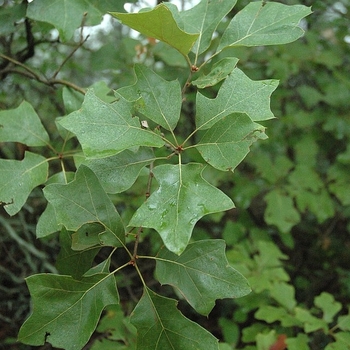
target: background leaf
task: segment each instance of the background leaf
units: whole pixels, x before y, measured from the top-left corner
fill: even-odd
[[[304,32],[298,25],[301,19],[312,13],[311,8],[301,5],[296,5],[290,6],[275,2],[268,2],[264,3],[256,1],[249,4],[233,18],[222,36],[221,40],[218,47],[217,52],[229,46],[258,46],[284,44],[292,42],[303,36]]]
[[[282,231],[280,232],[288,233],[292,227],[300,221],[300,215],[298,211],[294,207],[292,198],[285,195],[278,190],[271,190],[264,198],[267,203],[267,207],[264,215],[266,223],[271,225],[275,225]]]
[[[29,195],[33,189],[46,181],[48,174],[48,164],[46,158],[30,152],[25,152],[25,156],[22,161],[14,160],[0,159],[0,176],[1,180],[0,187],[0,201],[8,214],[13,215],[20,211],[20,210],[25,203]]]
[[[49,274],[40,274],[32,276],[26,279],[27,283],[33,302],[33,312],[23,325],[20,330],[18,338],[23,343],[36,346],[43,345],[46,341],[50,342],[53,346],[70,350],[82,349],[89,339],[96,327],[101,314],[105,306],[119,303],[119,298],[113,274],[100,273],[92,276],[86,277],[79,281],[75,280],[69,276],[65,276]]]
[[[75,134],[76,134],[82,146],[84,153],[87,157],[98,158],[110,156],[114,155],[126,149],[137,146],[161,147],[164,143],[159,135],[141,128],[138,118],[131,118],[131,104],[122,98],[112,104],[108,104],[97,97],[92,90],[88,90],[84,100],[82,108],[78,111],[72,113],[60,121],[60,124]]]
[[[236,112],[245,113],[254,121],[259,121],[274,118],[274,116],[270,109],[270,97],[272,93],[276,88],[279,83],[275,80],[269,80],[253,81],[249,78],[239,69],[235,68],[231,74],[226,79],[222,85],[215,99],[211,99],[206,97],[200,93],[197,93],[196,106],[197,104],[196,121],[196,125],[198,129],[208,129],[219,120],[228,115]]]
[[[90,169],[82,164],[77,171],[75,180],[65,185],[59,184],[52,184],[45,187],[44,192],[45,196],[54,208],[56,215],[57,223],[65,226],[70,231],[76,231],[82,226],[87,223],[98,223],[104,226],[110,237],[114,237],[114,242],[115,246],[119,246],[125,239],[125,234],[123,225],[121,219],[114,206],[111,200],[103,189],[96,176]]]
[[[225,242],[222,240],[210,240],[197,241],[188,245],[184,252],[179,256],[176,255],[163,248],[157,256],[156,274],[157,278],[161,284],[168,284],[173,286],[178,289],[185,299],[196,311],[204,315],[208,315],[214,306],[217,299],[230,298],[237,298],[248,294],[251,290],[246,279],[228,264],[225,253]]]
[[[51,24],[59,30],[61,41],[68,41],[73,35],[75,30],[81,25],[84,13],[87,12],[87,25],[98,25],[102,20],[102,16],[109,10],[113,10],[124,11],[124,1],[102,0],[77,0],[73,1],[67,0],[54,0],[50,1],[42,0],[36,0],[28,4],[27,15],[30,18],[34,20],[46,22]],[[128,0],[128,2],[136,2],[133,0]]]
[[[213,34],[221,21],[230,11],[235,5],[237,0],[202,0],[194,7],[186,11],[180,13],[181,17],[184,22],[185,31],[192,33],[199,33],[199,37],[198,39],[192,48],[192,50],[197,56],[207,50],[211,42]]]
[[[255,123],[244,113],[234,113],[236,114],[231,114],[221,119],[208,130],[205,133],[199,142],[196,147],[207,163],[220,170],[226,171],[228,170],[233,171],[237,166],[245,157],[249,153],[251,144],[260,138],[265,138],[267,137],[264,132],[265,128],[259,124]]]
[[[131,226],[139,226],[153,228],[158,231],[164,243],[169,250],[177,254],[181,254],[188,244],[193,228],[198,220],[205,215],[216,212],[231,209],[234,205],[230,198],[218,189],[211,185],[202,178],[201,174],[203,169],[203,165],[191,163],[184,165],[161,165],[154,168],[153,172],[156,179],[159,183],[159,187],[157,191],[153,192],[146,202],[136,211],[129,224]]]
[[[23,101],[16,109],[0,111],[0,142],[19,142],[29,146],[46,146],[49,142],[49,136],[43,126],[40,119],[30,103]]]
[[[137,80],[135,84],[131,86],[122,88],[116,91],[126,99],[130,101],[135,101],[142,98],[142,103],[138,103],[140,107],[137,109],[144,115],[167,130],[173,130],[176,126],[180,116],[182,101],[181,88],[178,80],[170,81],[165,80],[144,65],[136,64],[134,69]]]
[[[200,34],[190,34],[181,30],[174,18],[171,10],[165,4],[160,4],[151,10],[137,13],[126,14],[115,12],[110,12],[111,15],[119,19],[124,24],[146,36],[160,40],[168,44],[176,49],[185,56],[188,54],[199,35]]]
[[[131,318],[131,323],[138,329],[137,350],[161,350],[166,349],[181,350],[185,349],[212,350],[218,350],[218,342],[216,338],[197,324],[184,317],[176,307],[177,302],[176,300],[163,297],[157,294],[146,287],[145,286],[143,296],[132,313]]]
[[[131,150],[125,150],[115,156],[99,159],[94,159],[86,160],[82,163],[91,168],[98,178],[101,184],[107,193],[120,193],[130,188],[136,180],[142,168],[151,163],[155,158],[152,148],[140,147],[136,152]]]

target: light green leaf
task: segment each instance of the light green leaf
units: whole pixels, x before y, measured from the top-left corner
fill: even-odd
[[[322,292],[319,296],[315,297],[314,304],[318,307],[323,311],[323,320],[324,320],[328,323],[332,322],[334,317],[342,308],[342,307],[341,303],[337,302],[331,294],[324,292]]]
[[[286,340],[286,342],[288,350],[310,350],[310,348],[308,344],[309,342],[309,338],[306,334],[300,333],[296,336],[298,337],[290,338],[289,336]]]
[[[296,305],[295,294],[295,290],[294,286],[286,283],[276,281],[273,285],[270,292],[272,298],[274,298],[279,304],[283,306],[288,310],[293,310]]]
[[[89,339],[96,327],[101,314],[105,306],[119,303],[119,298],[113,274],[100,273],[92,276],[82,278],[82,280],[78,281],[69,276],[65,276],[49,274],[40,274],[32,276],[26,279],[27,284],[33,301],[33,311],[29,318],[24,323],[19,331],[18,340],[23,343],[35,346],[43,345],[46,341],[50,343],[55,347],[71,350],[82,349]]]
[[[199,38],[192,48],[192,50],[197,56],[207,50],[211,43],[213,34],[221,20],[227,15],[237,2],[237,0],[202,0],[194,7],[186,11],[180,13],[180,14],[185,26],[185,31],[192,33],[199,33]]]
[[[304,32],[298,25],[301,19],[308,15],[312,12],[310,8],[302,5],[297,5],[289,6],[275,2],[267,2],[265,3],[256,1],[250,3],[232,19],[224,33],[219,44],[217,51],[218,52],[229,46],[258,46],[284,44],[292,42],[303,36]]]
[[[103,189],[96,176],[90,169],[81,164],[76,174],[75,180],[65,185],[59,184],[52,184],[45,187],[44,194],[47,199],[55,209],[57,223],[64,226],[70,231],[76,231],[87,223],[98,223],[104,227],[109,238],[108,245],[119,246],[124,243],[125,237],[124,228],[119,215],[110,199]],[[102,235],[104,234],[99,234],[101,244],[106,244]],[[88,238],[87,245],[90,241],[90,238]]]
[[[83,164],[89,167],[96,175],[98,177],[101,184],[107,193],[120,193],[130,188],[136,180],[142,168],[151,163],[155,158],[154,154],[151,148],[140,147],[136,152],[129,150],[125,150],[115,156],[99,159],[84,160]]]
[[[310,333],[315,331],[319,329],[323,329],[326,333],[328,330],[327,324],[325,321],[314,316],[307,310],[297,307],[295,309],[295,314],[296,318],[302,322],[304,326],[304,330],[306,333]]]
[[[16,109],[0,111],[0,142],[19,142],[29,146],[46,146],[49,142],[49,136],[43,126],[40,119],[30,103],[23,101]]]
[[[21,161],[4,159],[0,159],[0,205],[3,205],[7,213],[11,215],[18,213],[26,201],[29,195],[33,189],[46,181],[48,174],[48,163],[45,157],[29,152],[25,152],[25,158]]]
[[[176,307],[177,301],[173,299],[166,298],[157,294],[145,287],[142,297],[132,313],[131,318],[131,323],[138,329],[137,350],[161,350],[165,349],[180,350],[186,349],[211,350],[218,350],[218,341],[214,336],[194,322],[184,317]]]
[[[155,167],[153,171],[155,179],[159,182],[159,187],[137,211],[132,218],[129,225],[138,227],[139,226],[153,228],[158,231],[164,243],[169,250],[177,254],[181,254],[188,244],[193,228],[198,220],[205,215],[230,209],[235,206],[230,198],[202,178],[203,165],[191,163],[184,165],[162,165]]]
[[[272,93],[276,88],[279,83],[275,80],[271,80],[253,81],[249,78],[239,69],[235,68],[231,74],[226,79],[222,85],[215,99],[208,98],[198,92],[196,100],[197,109],[196,116],[196,125],[198,129],[208,129],[219,120],[228,115],[234,113],[245,113],[254,121],[259,121],[274,118],[274,116],[270,109],[270,97]]]
[[[154,38],[164,42],[168,44],[176,49],[185,56],[188,54],[199,35],[200,34],[190,34],[180,29],[180,28],[173,16],[172,12],[165,4],[161,4],[151,10],[137,13],[126,14],[115,12],[110,12],[110,14],[120,20],[124,24],[146,36]]]
[[[300,221],[300,215],[294,206],[292,198],[285,195],[278,190],[271,190],[264,198],[267,203],[267,207],[264,216],[266,223],[270,225],[276,225],[282,233],[286,233],[290,232],[290,229]]]
[[[157,256],[156,274],[157,278],[161,284],[168,284],[173,286],[178,289],[188,303],[198,312],[204,315],[208,315],[214,306],[217,299],[230,298],[237,298],[247,295],[251,290],[246,279],[238,272],[229,265],[225,253],[225,242],[222,240],[203,240],[189,244],[183,253],[179,256],[176,255],[163,248]]]
[[[171,82],[165,80],[144,65],[136,64],[134,69],[137,80],[135,84],[131,86],[122,88],[116,91],[126,99],[130,101],[135,101],[141,98],[143,102],[138,104],[138,110],[144,115],[167,130],[173,130],[176,126],[180,116],[182,101],[182,97],[180,84],[178,80],[170,81]]]
[[[277,321],[279,321],[283,327],[302,326],[302,323],[294,317],[290,315],[286,309],[282,307],[276,307],[269,305],[264,305],[260,307],[259,308],[257,312],[255,312],[254,316],[256,319],[265,321],[268,323],[273,323]]]
[[[266,138],[264,131],[264,127],[254,122],[244,113],[233,113],[221,119],[208,130],[205,133],[199,142],[195,147],[198,149],[205,161],[217,169],[225,171],[233,171],[237,166],[245,157],[249,153],[251,144],[260,138]]]
[[[60,234],[60,244],[61,248],[56,261],[56,267],[60,274],[69,275],[76,279],[80,279],[84,273],[90,269],[93,261],[96,255],[100,249],[99,247],[90,248],[83,251],[76,251],[71,248],[72,244],[72,233],[63,228]]]
[[[85,156],[93,158],[100,158],[114,155],[126,149],[137,146],[161,147],[164,143],[160,136],[150,131],[141,128],[138,118],[132,118],[131,113],[131,104],[122,98],[112,104],[108,104],[97,97],[92,90],[88,90],[84,100],[82,108],[78,111],[72,113],[60,121],[60,124],[75,134],[76,134],[82,146]]]
[[[216,85],[219,82],[225,79],[233,70],[235,68],[239,58],[231,57],[227,57],[214,64],[210,71],[207,75],[203,75],[191,82],[191,83],[199,88],[204,88]]]

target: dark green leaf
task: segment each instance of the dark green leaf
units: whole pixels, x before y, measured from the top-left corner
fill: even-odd
[[[19,142],[29,146],[46,146],[49,142],[49,136],[43,126],[40,119],[34,109],[28,102],[24,101],[16,109],[3,111],[0,112],[0,142]]]
[[[196,311],[204,315],[208,315],[214,306],[217,299],[242,297],[251,291],[247,281],[243,276],[229,265],[225,255],[225,242],[222,240],[212,240],[197,241],[188,245],[184,252],[179,256],[176,255],[163,248],[158,255],[156,270],[156,274],[157,278],[161,284],[168,284],[177,288],[183,296]]]
[[[268,2],[264,3],[256,1],[250,3],[232,19],[229,25],[223,35],[217,50],[218,52],[229,46],[258,46],[284,44],[292,42],[303,36],[304,32],[298,25],[300,20],[311,13],[311,8],[301,5],[288,6],[277,2]]]
[[[114,12],[110,12],[110,14],[120,20],[124,24],[136,30],[142,34],[162,41],[168,44],[176,49],[185,56],[188,54],[199,35],[200,34],[190,34],[182,31],[174,18],[171,10],[164,4],[160,4],[152,10],[129,14]]]
[[[166,349],[179,350],[188,350],[192,349],[201,350],[218,350],[218,343],[217,339],[204,329],[197,324],[184,317],[176,307],[177,302],[176,300],[163,297],[157,294],[145,287],[143,295],[141,299],[135,308],[131,316],[131,323],[138,329],[137,350],[162,350]]]
[[[26,281],[33,301],[33,312],[23,325],[20,330],[18,338],[23,343],[35,346],[43,345],[45,341],[50,342],[53,346],[70,350],[82,349],[89,339],[96,327],[101,314],[105,306],[119,303],[119,298],[115,282],[115,278],[113,274],[100,273],[92,276],[82,278],[82,280],[78,281],[69,276],[65,276],[49,274],[40,274],[29,277]]]
[[[144,115],[167,130],[172,130],[175,128],[180,117],[182,100],[181,89],[178,79],[170,82],[165,80],[144,65],[137,64],[134,69],[137,80],[135,84],[131,86],[122,88],[116,91],[126,99],[130,101],[143,100],[137,105],[139,106],[138,110]]]
[[[46,181],[48,174],[48,163],[45,157],[29,152],[25,152],[25,156],[22,161],[14,160],[0,159],[0,176],[1,180],[0,187],[0,202],[4,207],[8,214],[13,215],[20,211],[20,210],[25,203],[29,195],[33,189]]]
[[[131,104],[121,97],[118,101],[112,104],[108,104],[97,97],[92,90],[88,90],[84,100],[82,108],[78,111],[72,113],[60,121],[65,128],[76,134],[82,146],[85,156],[93,158],[100,158],[114,155],[126,149],[137,146],[161,147],[164,143],[160,136],[148,130],[142,129],[138,118],[132,118],[131,113]]]
[[[219,120],[228,115],[234,113],[245,113],[254,121],[259,121],[274,118],[274,116],[270,109],[270,97],[272,93],[276,88],[279,83],[275,80],[252,81],[240,70],[236,67],[231,74],[227,78],[222,85],[215,99],[210,99],[197,92],[197,102],[196,123],[197,129],[208,129]]]
[[[54,207],[58,224],[63,225],[70,231],[78,231],[85,223],[97,223],[103,226],[108,234],[109,240],[108,245],[120,246],[125,241],[125,232],[119,215],[110,199],[103,189],[94,173],[90,169],[81,164],[76,174],[75,180],[65,185],[59,184],[52,184],[45,187],[44,192],[45,196],[50,203]],[[99,237],[102,244],[106,244],[104,240],[101,233]],[[91,238],[87,238],[89,244]]]
[[[162,238],[164,243],[169,250],[177,254],[181,254],[188,244],[193,228],[198,220],[205,215],[230,209],[235,206],[230,198],[202,178],[203,165],[191,163],[184,165],[161,165],[154,168],[153,172],[156,179],[159,183],[159,187],[135,213],[130,222],[129,226],[142,226],[156,229]]]
[[[136,152],[129,150],[125,150],[115,156],[99,159],[84,160],[83,164],[84,164],[94,171],[94,172],[99,179],[101,184],[107,193],[119,193],[124,191],[131,187],[136,180],[143,167],[151,163],[155,158],[154,154],[151,148],[140,147]]]
[[[234,113],[236,114],[231,114],[221,119],[208,130],[205,133],[199,142],[196,147],[207,163],[220,170],[226,171],[228,170],[233,171],[237,166],[245,157],[249,153],[251,144],[260,138],[266,138],[264,131],[264,127],[254,122],[244,113]]]

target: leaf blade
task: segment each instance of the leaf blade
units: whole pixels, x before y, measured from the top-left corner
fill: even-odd
[[[47,180],[48,174],[48,163],[45,157],[27,151],[23,160],[21,161],[16,160],[0,159],[0,175],[2,180],[0,186],[0,201],[9,215],[13,215],[19,212],[22,207],[25,203],[29,195],[34,188],[42,184]]]
[[[216,299],[231,298],[237,298],[248,294],[251,290],[246,279],[228,264],[225,253],[225,242],[222,240],[203,240],[189,244],[184,252],[179,256],[176,255],[163,248],[157,256],[156,275],[161,284],[168,284],[176,287],[195,310],[204,315],[208,315],[214,306]]]
[[[117,92],[127,99],[130,97],[134,100],[141,98],[143,100],[139,111],[147,117],[167,130],[171,131],[175,128],[180,117],[182,100],[180,84],[178,80],[170,81],[166,81],[150,69],[145,66],[140,64],[136,64],[134,69],[137,80],[135,84],[129,87],[125,87],[118,90]]]
[[[254,122],[244,113],[233,113],[223,118],[216,123],[209,129],[205,133],[197,145],[195,146],[199,151],[206,162],[218,169],[224,171],[233,171],[242,161],[249,152],[251,144],[261,138],[266,138],[264,131],[264,127]]]
[[[198,92],[196,99],[197,106],[196,121],[196,128],[202,130],[207,129],[214,125],[217,121],[232,113],[245,113],[254,121],[260,121],[275,118],[270,109],[270,97],[273,91],[277,88],[278,82],[275,80],[269,80],[253,81],[236,67],[233,71],[221,86],[216,98],[212,99],[206,97]]]
[[[44,194],[46,198],[55,209],[57,224],[62,225],[69,231],[78,231],[85,223],[98,223],[103,226],[112,241],[114,246],[119,246],[123,245],[125,238],[124,226],[119,215],[110,199],[103,189],[96,176],[88,167],[81,165],[79,168],[73,181],[65,185],[59,184],[52,184],[45,187]],[[100,243],[104,244],[103,240],[100,235]],[[109,241],[108,245],[112,244]]]
[[[171,349],[175,350],[190,349],[195,349],[218,350],[218,342],[216,338],[197,324],[184,317],[176,307],[177,302],[173,299],[166,298],[157,294],[145,287],[143,295],[139,302],[132,313],[131,318],[131,323],[138,329],[137,350],[156,350]]]
[[[174,253],[179,254],[185,249],[189,241],[194,226],[199,219],[207,214],[221,211],[231,209],[234,205],[230,198],[218,189],[206,182],[201,175],[203,168],[201,164],[190,163],[185,165],[162,165],[155,167],[153,171],[155,179],[159,182],[159,187],[135,213],[131,219],[129,225],[136,227],[140,226],[154,228],[160,235],[167,248]]]
[[[49,142],[49,136],[43,126],[39,117],[30,103],[23,101],[17,108],[10,110],[0,111],[0,142],[19,142],[29,146],[46,146]]]
[[[176,49],[185,56],[188,54],[199,35],[200,34],[192,34],[184,32],[178,25],[170,9],[165,4],[161,4],[149,11],[128,14],[115,12],[109,12],[112,16],[120,20],[124,24],[145,35],[162,41],[168,44]]]
[[[84,100],[82,108],[78,111],[72,113],[62,119],[60,123],[63,127],[76,134],[82,146],[85,156],[92,158],[100,158],[112,156],[126,149],[137,146],[161,147],[164,143],[160,136],[150,131],[141,128],[138,118],[132,118],[131,113],[131,104],[122,98],[112,104],[108,104],[97,97],[92,90],[88,90]]]
[[[301,19],[311,13],[311,8],[301,5],[296,5],[290,6],[278,3],[268,2],[263,4],[260,2],[253,2],[248,5],[233,18],[224,33],[219,44],[217,51],[218,53],[226,47],[235,46],[255,46],[285,44],[292,42],[301,37],[304,33],[303,29],[297,26]]]
[[[41,274],[30,276],[26,280],[33,302],[33,312],[21,327],[18,337],[19,341],[31,345],[43,345],[46,341],[50,342],[53,346],[69,350],[80,349],[86,344],[96,327],[101,314],[104,307],[110,304],[119,304],[119,298],[113,274],[101,273],[87,277],[83,277],[80,281],[75,280],[71,277],[51,274]]]
[[[199,37],[191,49],[197,56],[206,51],[210,45],[212,38],[212,36],[221,20],[229,13],[236,4],[237,0],[226,1],[218,0],[205,0],[199,2],[196,6],[186,11],[180,13],[181,17],[184,22],[185,30],[191,33],[199,33]]]

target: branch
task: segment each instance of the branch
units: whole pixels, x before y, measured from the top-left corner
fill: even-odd
[[[74,54],[87,40],[89,37],[89,35],[87,35],[84,39],[83,34],[83,30],[85,23],[87,15],[87,13],[86,11],[83,15],[82,22],[81,21],[80,39],[78,44],[72,51],[62,62],[58,68],[56,70],[52,76],[52,79],[56,78],[56,77],[62,68],[66,63]]]

